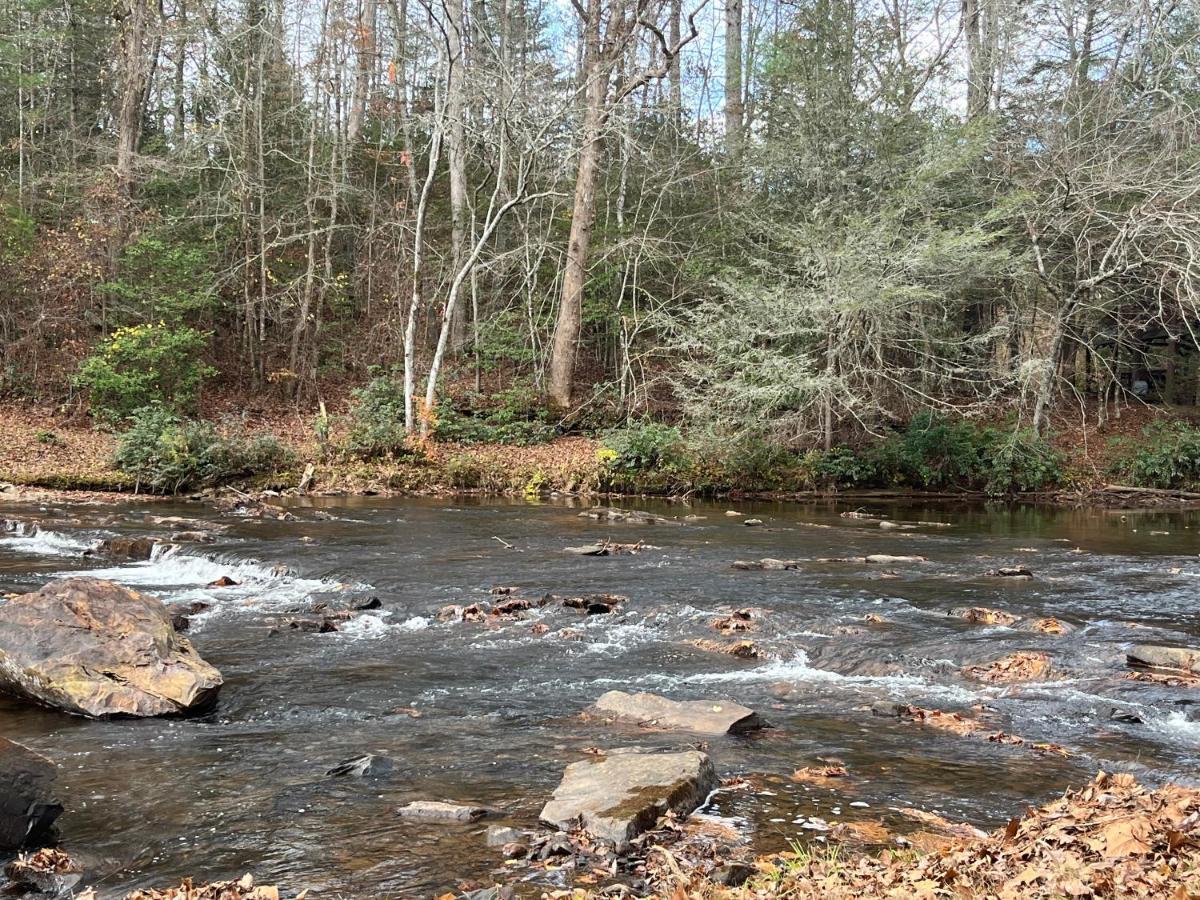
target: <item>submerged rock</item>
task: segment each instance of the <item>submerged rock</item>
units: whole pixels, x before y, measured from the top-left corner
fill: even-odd
[[[347,776],[363,778],[375,778],[384,777],[391,774],[395,768],[395,762],[390,758],[372,754],[368,754],[343,761],[325,772],[326,776],[339,777]]]
[[[720,784],[711,759],[700,751],[657,753],[631,749],[611,752],[605,756],[573,763],[567,767],[560,784],[539,815],[543,822],[564,831],[580,828],[595,839],[613,845],[619,853],[627,849],[631,840],[655,825],[659,817],[670,811],[682,816],[692,813]]]
[[[1000,567],[988,571],[984,573],[984,577],[997,577],[1017,579],[1032,579],[1034,576],[1032,571],[1028,568],[1024,566],[1013,566],[1009,567]]]
[[[637,524],[679,524],[677,520],[638,510],[627,510],[611,507],[597,507],[580,512],[577,516],[605,522],[625,522]]]
[[[966,677],[988,683],[1005,683],[1034,680],[1044,680],[1052,677],[1051,660],[1047,654],[1033,652],[1016,652],[984,664],[968,665],[961,670]]]
[[[768,558],[759,560],[738,560],[732,563],[732,568],[742,570],[792,570],[800,568],[799,560],[784,560]]]
[[[403,818],[433,821],[470,823],[479,820],[488,814],[488,810],[482,807],[443,801],[414,801],[396,810],[397,815]]]
[[[0,737],[0,852],[11,852],[44,839],[64,808],[51,794],[58,769],[52,761],[20,744]]]
[[[1127,653],[1127,663],[1132,666],[1175,670],[1190,673],[1200,672],[1200,649],[1159,645],[1143,645],[1132,646]]]
[[[92,578],[71,578],[51,582],[38,591],[16,597],[0,607],[0,689],[67,712],[93,717],[170,715],[201,709],[215,702],[222,680],[220,673],[201,658],[186,639],[176,635],[169,612],[161,602],[108,581]]]
[[[637,722],[651,726],[707,734],[741,733],[762,728],[763,723],[752,709],[727,700],[676,701],[650,693],[631,694],[614,690],[601,695],[589,712],[600,717]]]
[[[202,601],[194,601],[186,603],[177,603],[167,606],[167,612],[170,617],[173,628],[178,632],[185,632],[190,629],[191,617],[199,614],[209,609],[211,605]]]
[[[963,619],[972,624],[997,625],[1010,626],[1017,621],[1017,617],[1004,611],[985,607],[963,607],[950,610],[950,615]]]
[[[524,832],[507,826],[493,825],[486,830],[486,844],[490,847],[503,847],[510,844],[526,842],[526,836]]]

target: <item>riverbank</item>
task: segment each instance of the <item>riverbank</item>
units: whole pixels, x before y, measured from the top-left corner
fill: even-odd
[[[233,481],[227,488],[246,494],[266,490],[322,496],[351,495],[409,496],[471,494],[536,498],[543,495],[709,497],[805,502],[831,499],[877,501],[907,498],[997,500],[979,490],[915,490],[910,488],[849,490],[815,488],[808,473],[736,471],[726,466],[701,463],[679,473],[611,471],[602,439],[573,435],[527,446],[431,442],[405,457],[361,460],[321,447],[308,420],[292,412],[236,420],[225,418],[221,433],[244,438],[267,433],[278,437],[296,461],[276,472]],[[0,482],[12,485],[10,496],[99,502],[151,495],[113,464],[118,442],[116,434],[96,428],[88,417],[61,415],[54,410],[11,404],[0,410]],[[1055,489],[1010,494],[1006,499],[1057,505],[1121,508],[1164,507],[1184,509],[1200,506],[1200,492],[1156,489],[1111,483],[1105,437],[1133,434],[1146,423],[1145,415],[1117,425],[1058,436],[1065,458],[1063,483]]]

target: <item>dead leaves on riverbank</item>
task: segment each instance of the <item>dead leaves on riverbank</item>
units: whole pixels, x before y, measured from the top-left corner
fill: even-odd
[[[658,885],[659,896],[674,898],[718,898],[734,900],[786,897],[790,900],[848,900],[852,898],[986,898],[998,900],[1049,900],[1053,898],[1157,898],[1183,900],[1200,897],[1200,790],[1172,785],[1152,791],[1140,786],[1132,776],[1099,774],[1094,781],[988,835],[968,834],[932,851],[886,851],[876,856],[847,857],[844,853],[800,850],[757,861],[759,875],[738,890],[676,877]]]
[[[195,886],[190,878],[183,881],[179,886],[165,889],[152,889],[136,891],[127,895],[125,900],[280,900],[281,894],[276,886],[256,886],[253,877],[248,874],[236,881],[225,881]],[[304,891],[297,895],[296,900],[304,900],[308,892]]]

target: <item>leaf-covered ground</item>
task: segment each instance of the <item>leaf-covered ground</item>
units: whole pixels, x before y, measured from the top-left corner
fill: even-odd
[[[1052,898],[1155,898],[1189,900],[1200,897],[1200,790],[1173,785],[1150,791],[1128,774],[1101,774],[1087,786],[1009,823],[1007,827],[982,837],[959,837],[927,852],[905,849],[855,857],[839,853],[837,847],[812,853],[801,849],[757,862],[757,873],[741,887],[725,888],[691,875],[672,858],[659,864],[661,895],[675,900],[700,897],[715,900],[886,898],[917,900],[943,898],[997,898],[1001,900],[1048,900]]]

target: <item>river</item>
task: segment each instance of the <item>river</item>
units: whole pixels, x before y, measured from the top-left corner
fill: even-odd
[[[721,775],[757,775],[756,789],[716,793],[709,812],[731,818],[764,852],[815,836],[803,821],[881,820],[899,832],[917,827],[894,810],[911,806],[990,828],[1103,770],[1130,771],[1152,785],[1172,778],[1194,784],[1200,753],[1198,692],[1125,680],[1124,651],[1131,642],[1196,643],[1200,515],[947,504],[867,506],[897,521],[924,523],[908,531],[840,516],[846,505],[640,503],[636,507],[681,520],[678,524],[603,523],[578,516],[585,504],[363,498],[293,502],[288,521],[222,515],[196,504],[4,506],[3,516],[41,523],[37,533],[0,535],[0,591],[28,591],[61,574],[108,577],[171,601],[205,599],[213,608],[193,621],[190,638],[226,679],[217,709],[190,719],[89,721],[0,698],[0,733],[43,752],[60,764],[62,846],[82,858],[102,898],[181,878],[255,877],[321,898],[432,896],[501,868],[499,854],[483,846],[482,825],[449,827],[397,819],[392,810],[412,799],[455,799],[494,807],[513,825],[531,827],[565,767],[593,746],[682,746],[697,737],[608,727],[578,715],[606,689],[647,690],[678,698],[727,697],[753,707],[775,727],[757,736],[705,738]],[[501,584],[536,595],[605,592],[629,597],[617,613],[590,616],[552,604],[497,626],[436,620],[445,604],[484,601]],[[1012,735],[1065,745],[1071,757],[1049,756],[870,715],[879,699],[982,714]],[[124,564],[81,555],[97,540],[110,535],[167,535],[176,525],[154,523],[167,515],[222,522],[217,541]],[[378,596],[383,604],[332,634],[272,631],[270,617],[323,596]],[[984,685],[963,677],[960,668],[1017,650],[1045,650],[1060,678],[1023,685]],[[759,610],[753,639],[769,658],[747,661],[696,649],[688,639],[717,637],[710,621],[740,606]],[[386,781],[325,777],[328,767],[367,751],[395,758],[397,769]],[[832,758],[852,773],[844,786],[812,786],[786,779],[794,769]],[[568,555],[563,548],[606,538],[653,545],[637,555],[597,558]],[[989,606],[1023,617],[1012,627],[973,625],[946,613],[961,606]],[[920,555],[928,562],[875,566],[814,560],[870,554]],[[734,559],[799,559],[797,571],[736,571]],[[1036,633],[1025,621],[1054,615],[1071,629],[1065,636]],[[984,571],[1009,564],[1029,566],[1033,580],[986,577]],[[240,583],[229,588],[204,587],[223,575]],[[728,509],[764,520],[749,528]]]

